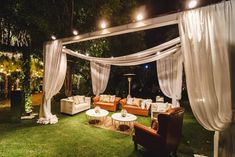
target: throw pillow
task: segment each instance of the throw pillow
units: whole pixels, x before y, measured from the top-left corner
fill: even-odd
[[[73,100],[73,97],[68,97],[68,100]]]
[[[146,107],[146,100],[144,99],[141,100],[141,106],[140,104],[141,109],[145,109]]]
[[[157,112],[166,112],[166,111],[168,108],[168,103],[158,103],[157,108]]]
[[[127,98],[127,100],[126,104],[128,105],[132,105],[133,104],[133,100],[135,99],[132,98]]]
[[[134,98],[132,106],[133,105],[139,107],[140,105],[140,103],[141,99],[139,98]]]
[[[115,100],[115,95],[111,95],[109,101],[110,102],[114,102]]]
[[[145,106],[148,111],[150,107],[151,106],[152,100],[150,99],[146,99]]]
[[[104,102],[104,99],[106,95],[100,95],[100,99],[99,100],[100,102]]]
[[[84,103],[85,101],[85,96],[78,96],[79,103]]]
[[[78,96],[74,96],[73,99],[75,104],[79,104],[80,102]]]
[[[109,102],[110,100],[110,96],[109,95],[105,95],[104,100],[103,98],[103,102]]]

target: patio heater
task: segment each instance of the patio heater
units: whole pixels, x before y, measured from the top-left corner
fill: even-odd
[[[135,77],[135,74],[131,73],[127,73],[129,74],[124,74],[124,76],[126,76],[128,80],[128,94],[127,98],[131,98],[130,89],[131,91],[131,82],[134,75]]]

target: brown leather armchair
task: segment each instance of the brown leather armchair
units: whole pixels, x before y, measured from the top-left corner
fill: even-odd
[[[143,125],[138,123],[134,124],[135,134],[133,135],[133,139],[136,151],[138,148],[138,144],[143,146],[144,147],[148,150],[155,153],[160,156],[166,156],[172,153],[176,155],[177,148],[180,142],[183,122],[184,108],[180,107],[172,109],[170,109],[164,113],[160,113],[158,116],[158,129],[156,130],[147,127]]]

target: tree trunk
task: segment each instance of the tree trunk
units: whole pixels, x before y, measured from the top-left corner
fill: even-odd
[[[3,74],[5,75],[5,90],[4,95],[6,99],[8,96],[8,78],[7,74]]]
[[[27,113],[31,112],[32,106],[32,102],[31,98],[32,98],[31,94],[30,83],[30,64],[31,60],[30,55],[30,51],[31,50],[27,49],[23,52],[22,53],[23,61],[23,65],[22,69],[23,69],[24,76],[22,84],[23,84],[24,100],[24,108],[26,113]]]

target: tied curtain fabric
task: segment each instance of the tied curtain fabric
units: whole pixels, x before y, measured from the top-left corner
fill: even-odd
[[[214,157],[218,157],[218,146],[219,133],[228,127],[231,121],[232,113],[231,88],[229,57],[229,52],[231,44],[231,36],[234,36],[231,30],[235,28],[234,23],[235,18],[234,13],[234,1],[221,2],[222,3],[182,13],[179,18],[179,25],[181,37],[181,41],[184,58],[184,63],[188,93],[191,107],[196,118],[202,126],[208,130],[216,131],[214,138]],[[228,148],[223,148],[222,152],[226,152]],[[226,153],[226,156],[232,156],[232,153]]]
[[[40,111],[38,123],[47,124],[53,124],[58,122],[58,117],[57,119],[56,115],[52,115],[51,110],[51,98],[56,94],[57,94],[62,87],[65,78],[67,65],[67,61],[66,54],[62,52],[62,42],[57,40],[55,41],[46,43],[44,46],[44,69],[43,90],[43,101],[41,106],[40,107]]]
[[[178,107],[180,106],[178,100],[182,99],[181,98],[182,85],[182,81],[183,61],[182,56],[180,51],[178,51],[178,52],[167,57],[159,60],[156,62],[157,68],[157,74],[160,87],[161,90],[167,97],[172,98],[172,103],[173,107]]]
[[[96,95],[98,95],[104,92],[107,86],[110,72],[110,65],[93,62],[90,62],[91,73],[92,83],[93,93]]]

